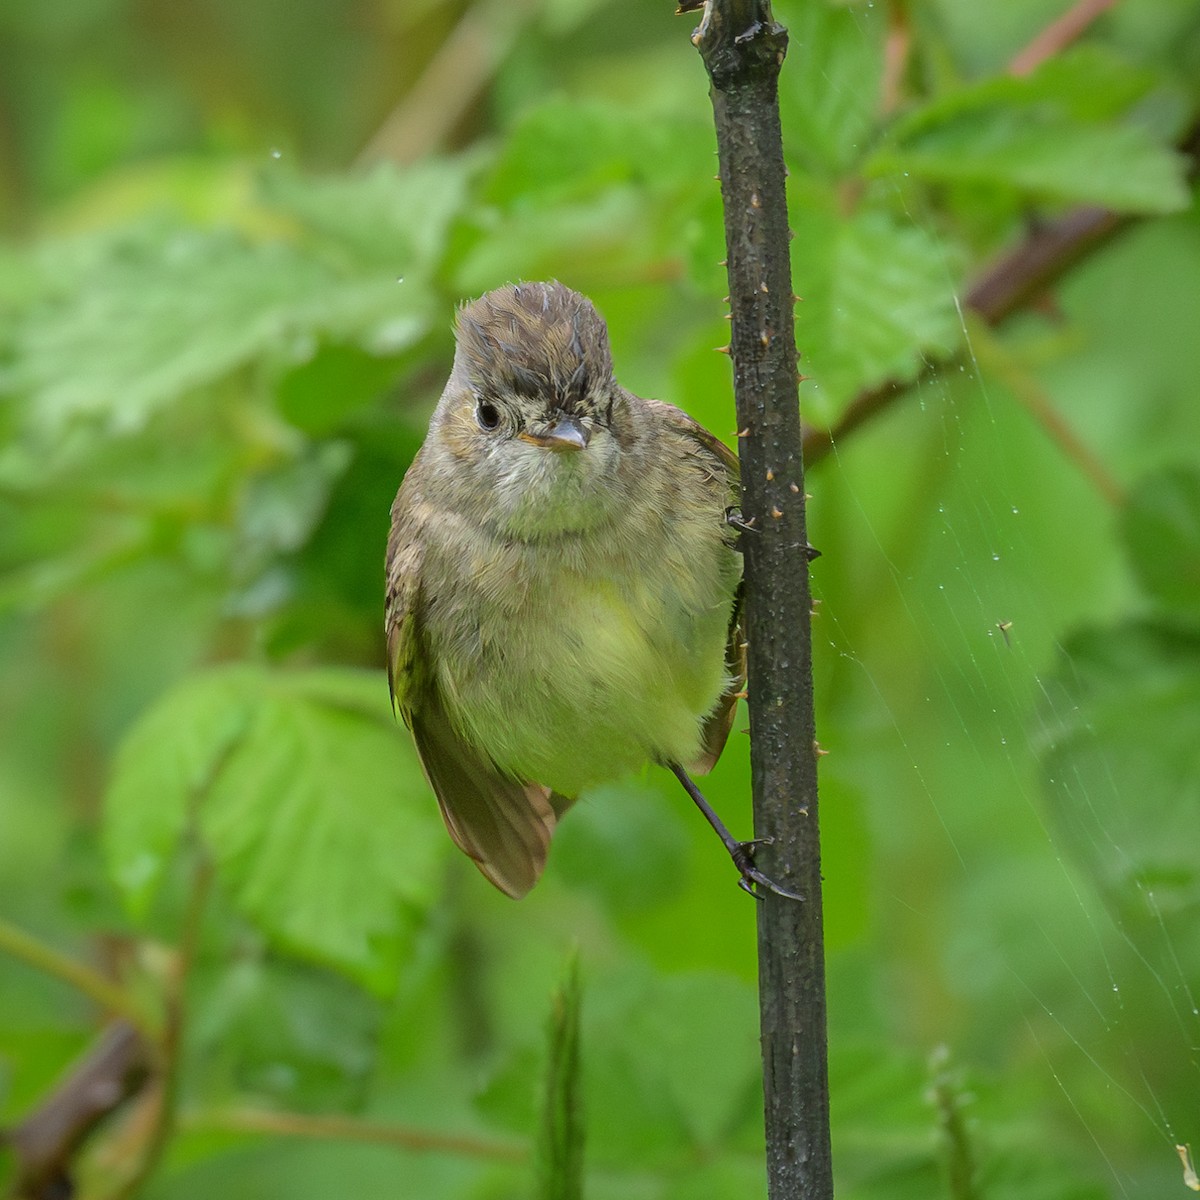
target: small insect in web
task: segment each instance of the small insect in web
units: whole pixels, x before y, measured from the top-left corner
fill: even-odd
[[[1011,647],[1012,643],[1009,634],[1013,624],[1011,620],[997,622],[995,627],[1002,635],[1006,645]]]
[[[1183,1181],[1185,1186],[1194,1191],[1200,1192],[1200,1176],[1198,1176],[1191,1157],[1190,1145],[1177,1144],[1175,1148],[1183,1167]]]

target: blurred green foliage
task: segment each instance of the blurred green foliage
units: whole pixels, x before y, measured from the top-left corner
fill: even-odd
[[[645,0],[365,0],[361,3],[34,4],[0,8],[0,797],[0,916],[120,981],[154,1020],[184,975],[172,1130],[145,1197],[511,1196],[578,1182],[577,1128],[586,1128],[583,1192],[593,1199],[696,1200],[763,1193],[753,915],[711,835],[660,771],[586,795],[559,832],[545,881],[518,907],[492,891],[449,844],[404,734],[386,711],[381,564],[390,503],[449,368],[453,304],[511,279],[557,277],[591,295],[608,319],[621,381],[673,400],[732,441],[719,208],[706,79],[683,18]],[[778,0],[792,44],[781,82],[806,420],[830,425],[861,388],[921,381],[810,472],[821,742],[834,1134],[839,1196],[1057,1199],[1162,1194],[1180,1186],[1174,1142],[1197,1142],[1200,848],[1200,409],[1195,402],[1200,226],[1178,139],[1200,111],[1200,5],[1172,0],[1119,4],[1025,76],[1006,66],[1066,5],[972,0]],[[1077,202],[1106,205],[1134,219],[1121,238],[1074,269],[1053,298],[994,335],[963,318],[964,283],[1036,221]],[[100,1022],[84,996],[12,957],[0,957],[0,1125],[32,1112]],[[111,1124],[78,1163],[82,1197],[114,1197],[148,1151],[146,1111]],[[707,791],[735,829],[749,829],[748,747],[736,735]],[[547,1048],[546,1012],[575,945],[580,969],[562,986]],[[328,1116],[354,1118],[364,1140],[329,1136]]]

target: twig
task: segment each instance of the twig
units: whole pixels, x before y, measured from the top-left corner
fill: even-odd
[[[158,1033],[140,1007],[120,986],[86,965],[61,953],[8,922],[0,918],[0,950],[36,969],[66,982],[92,1000],[106,1013],[124,1018],[152,1044],[158,1041]]]
[[[87,1054],[19,1124],[4,1133],[3,1140],[11,1146],[16,1160],[16,1175],[11,1194],[31,1200],[46,1200],[72,1194],[72,1158],[101,1121],[138,1092],[150,1074],[152,1056],[140,1031],[126,1019],[111,1024]]]
[[[1083,440],[1070,424],[1054,407],[1050,398],[1035,378],[1007,352],[997,336],[976,320],[971,333],[971,341],[977,360],[1006,384],[1014,396],[1033,417],[1069,461],[1073,462],[1109,504],[1118,508],[1124,501],[1125,491],[1110,470]]]
[[[1133,218],[1092,206],[1083,206],[1032,230],[1021,243],[983,272],[963,297],[963,310],[978,313],[988,325],[997,326],[1038,299],[1074,266],[1089,257],[1137,221]],[[864,391],[852,400],[832,428],[805,427],[803,435],[804,460],[808,467],[826,457],[836,443],[908,393],[911,386],[933,379],[947,363],[934,363],[912,383],[890,380]],[[1200,120],[1182,136],[1176,149],[1190,160],[1189,177],[1194,181],[1200,173]]]
[[[880,90],[880,111],[884,116],[894,113],[901,104],[904,78],[908,65],[912,42],[911,23],[906,3],[901,0],[893,0],[888,12],[888,29],[884,47],[883,69]]]
[[[339,1116],[313,1115],[250,1109],[236,1109],[228,1111],[193,1114],[181,1119],[181,1125],[192,1130],[208,1130],[349,1141],[390,1146],[410,1151],[443,1153],[506,1162],[522,1162],[528,1158],[528,1149],[523,1146],[464,1135],[447,1134],[414,1129],[403,1125]]]
[[[1069,10],[1034,37],[1009,63],[1009,73],[1015,76],[1024,76],[1033,72],[1041,63],[1059,53],[1080,37],[1097,18],[1115,4],[1116,0],[1078,0]]]
[[[530,4],[513,0],[501,0],[495,3],[470,5],[398,106],[392,111],[358,156],[359,165],[385,160],[404,164],[440,148],[483,91],[515,42]]]
[[[829,1129],[823,941],[811,655],[808,561],[788,227],[777,83],[787,44],[786,30],[774,22],[768,0],[709,0],[694,39],[709,73],[719,155],[732,315],[731,347],[742,472],[742,512],[755,520],[758,535],[746,542],[744,555],[752,777],[756,837],[771,840],[762,850],[764,872],[787,889],[807,897],[802,903],[766,893],[758,907],[759,988],[769,1195],[772,1200],[825,1200],[833,1194]]]
[[[196,845],[196,859],[192,869],[191,884],[176,958],[166,982],[166,1017],[162,1038],[157,1080],[159,1087],[155,1097],[150,1128],[137,1166],[132,1175],[113,1193],[110,1200],[128,1200],[137,1194],[156,1169],[175,1130],[183,1036],[186,1019],[186,987],[197,954],[203,923],[203,915],[212,878],[212,865],[203,847]]]
[[[979,314],[986,324],[994,326],[1032,302],[1077,263],[1110,240],[1132,220],[1097,207],[1081,207],[1031,232],[1018,246],[987,269],[968,290],[963,300],[963,309]],[[835,444],[907,393],[912,384],[890,380],[860,393],[845,409],[835,425],[827,429],[806,427],[803,439],[805,463],[810,467],[827,455]],[[914,381],[917,385],[934,377],[945,364],[933,364]]]

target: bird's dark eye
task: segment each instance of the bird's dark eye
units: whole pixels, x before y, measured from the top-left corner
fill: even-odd
[[[489,401],[480,400],[476,408],[476,418],[479,425],[484,431],[493,431],[499,427],[501,420],[501,415],[497,406]]]

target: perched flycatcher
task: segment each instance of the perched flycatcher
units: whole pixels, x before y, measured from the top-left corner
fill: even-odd
[[[746,677],[740,618],[741,562],[729,517],[738,503],[738,461],[725,444],[671,404],[638,398],[615,382],[606,326],[589,299],[554,282],[502,287],[463,307],[457,315],[455,362],[423,445],[406,474],[392,508],[387,557],[386,627],[392,700],[408,725],[451,837],[493,884],[512,897],[522,897],[541,876],[555,824],[582,790],[655,762],[673,770],[722,838],[740,871],[742,886],[779,890],[753,865],[753,843],[734,840],[687,775],[709,771],[723,750]]]

